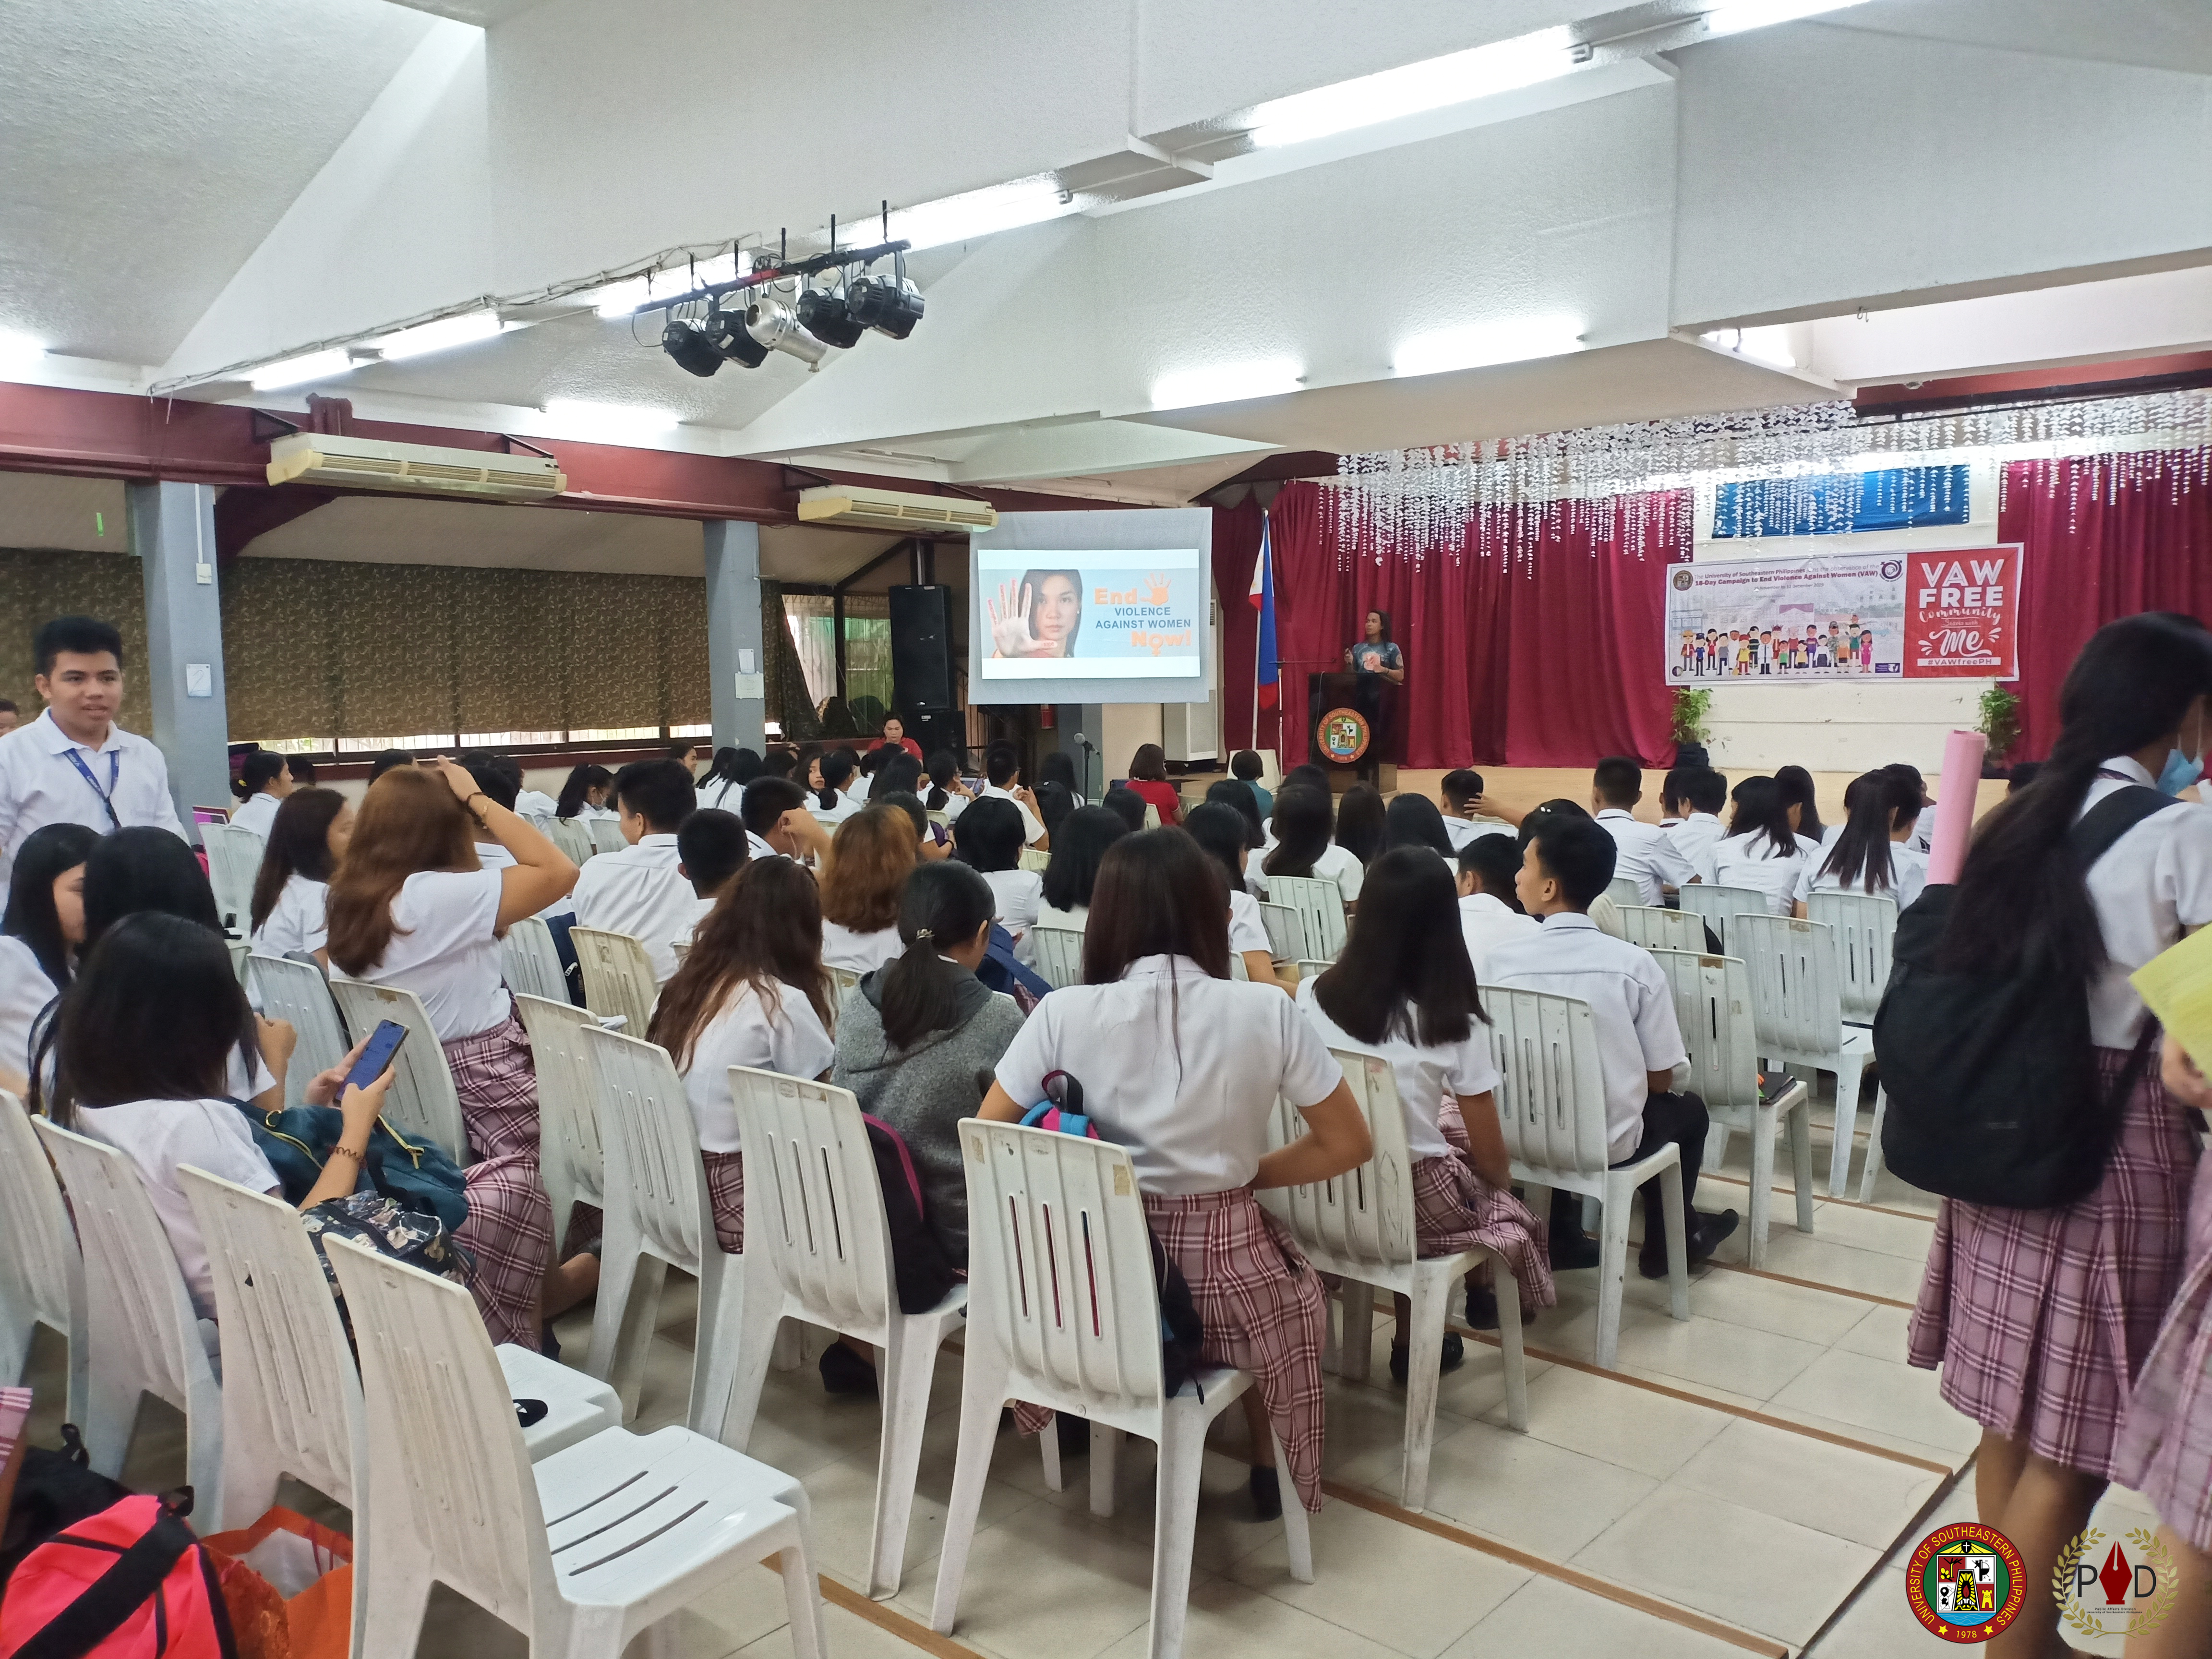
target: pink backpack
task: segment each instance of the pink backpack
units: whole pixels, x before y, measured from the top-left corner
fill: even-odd
[[[233,1637],[213,1562],[188,1526],[149,1494],[129,1497],[54,1534],[25,1557],[10,1575],[0,1606],[0,1659],[237,1659]]]

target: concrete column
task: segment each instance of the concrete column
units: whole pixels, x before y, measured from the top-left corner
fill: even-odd
[[[711,714],[714,745],[764,748],[765,665],[763,647],[758,525],[749,521],[708,521],[703,524],[710,672],[712,680]]]
[[[125,485],[131,545],[142,562],[149,647],[142,675],[153,739],[163,752],[179,820],[190,829],[193,805],[227,805],[230,801],[227,701],[212,513],[215,494],[212,486],[166,482]],[[122,724],[131,729],[148,717],[125,704]]]

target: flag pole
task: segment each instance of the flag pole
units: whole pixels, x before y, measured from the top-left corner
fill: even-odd
[[[1254,665],[1251,707],[1251,740],[1249,746],[1256,751],[1258,747],[1257,734],[1260,711],[1259,695],[1261,640],[1265,616],[1264,601],[1272,576],[1269,556],[1270,548],[1267,511],[1263,507],[1261,556],[1263,562],[1262,588],[1263,603],[1261,611],[1255,618]]]

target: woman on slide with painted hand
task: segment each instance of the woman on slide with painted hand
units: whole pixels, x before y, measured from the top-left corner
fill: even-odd
[[[996,600],[986,601],[991,623],[994,658],[1063,658],[1072,655],[1081,622],[1080,575],[1073,570],[1028,571],[1020,582],[1001,582]]]

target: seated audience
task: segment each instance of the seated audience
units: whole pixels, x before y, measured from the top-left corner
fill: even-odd
[[[916,836],[916,857],[918,861],[938,861],[951,857],[951,839],[941,826],[932,822],[920,797],[908,789],[883,791],[878,804],[902,811],[913,827]]]
[[[1679,785],[1680,794],[1678,805],[1687,810],[1669,833],[1678,852],[1695,868],[1699,855],[1722,840],[1728,832],[1719,816],[1728,804],[1728,783],[1723,775],[1709,768],[1690,769]]]
[[[695,895],[709,906],[721,896],[749,859],[749,842],[743,822],[736,813],[714,808],[702,808],[686,817],[678,834],[678,875],[690,883]]]
[[[809,797],[790,779],[764,775],[746,787],[740,815],[748,834],[750,857],[755,860],[779,857],[818,861],[830,853],[830,834],[808,808]]]
[[[1838,832],[1835,826],[1823,825],[1819,811],[1814,783],[1808,769],[1801,766],[1784,765],[1774,775],[1786,807],[1793,832],[1803,842],[1810,842],[1815,848],[1831,843]]]
[[[1422,847],[1388,850],[1367,872],[1363,903],[1336,963],[1297,988],[1297,1006],[1332,1049],[1374,1055],[1389,1062],[1406,1126],[1418,1255],[1448,1255],[1482,1244],[1507,1258],[1527,1313],[1557,1301],[1536,1218],[1511,1193],[1510,1166],[1494,1093],[1499,1081],[1474,968],[1462,947],[1451,905],[1453,878]],[[1396,1297],[1397,1328],[1389,1358],[1392,1375],[1402,1383],[1409,1376],[1408,1300]],[[1478,1329],[1497,1327],[1496,1293],[1468,1275],[1468,1322]],[[1455,1370],[1464,1356],[1460,1337],[1448,1332],[1443,1344],[1442,1369]]]
[[[1776,915],[1792,915],[1797,884],[1807,866],[1808,854],[1818,854],[1817,843],[1808,845],[1795,836],[1779,784],[1771,777],[1749,777],[1737,786],[1728,836],[1700,854],[1695,866],[1705,883],[1757,890],[1765,896],[1768,910]]]
[[[605,767],[589,763],[574,767],[556,800],[553,816],[566,820],[612,818],[619,816],[606,804],[612,790],[613,775]]]
[[[1012,743],[1003,741],[992,744],[986,751],[986,785],[976,799],[999,799],[1012,803],[1018,809],[1021,818],[1024,846],[1042,846],[1047,834],[1036,811],[1035,796],[1022,784],[1018,749]]]
[[[1533,935],[1540,924],[1522,909],[1515,882],[1523,858],[1516,839],[1506,836],[1482,835],[1462,848],[1456,862],[1459,926],[1479,983],[1491,982],[1490,956],[1495,946]]]
[[[842,823],[832,839],[834,860],[820,883],[820,904],[823,916],[822,958],[824,965],[866,974],[891,960],[904,949],[897,931],[902,892],[917,862],[912,822],[896,807],[877,804]]]
[[[503,769],[511,767],[518,785],[518,793],[512,810],[533,819],[549,819],[556,815],[557,799],[542,791],[528,787],[520,762],[513,756],[496,757],[497,762]]]
[[[859,755],[854,775],[848,787],[848,795],[854,802],[864,805],[872,799],[880,774],[894,756],[901,751],[878,746],[869,748]]]
[[[1632,809],[1641,800],[1642,769],[1634,759],[1613,756],[1601,760],[1593,772],[1593,799],[1595,822],[1613,837],[1619,850],[1616,875],[1635,882],[1644,906],[1662,905],[1665,892],[1690,880],[1696,872],[1664,830],[1634,818]]]
[[[1255,750],[1244,750],[1237,752],[1231,757],[1231,769],[1232,780],[1244,782],[1251,792],[1260,818],[1263,821],[1272,811],[1273,793],[1262,786],[1266,766],[1264,758]]]
[[[231,813],[231,823],[265,838],[282,801],[291,793],[295,786],[285,756],[268,750],[257,749],[245,756],[239,775],[233,780],[232,789],[242,803]]]
[[[1076,802],[1072,791],[1058,782],[1045,781],[1039,784],[1035,792],[1037,816],[1045,830],[1045,838],[1037,851],[1048,851],[1052,839],[1075,809]]]
[[[1127,787],[1157,811],[1160,825],[1170,826],[1181,822],[1182,798],[1176,787],[1166,781],[1166,763],[1164,748],[1158,744],[1144,744],[1134,751],[1129,763]]]
[[[1232,778],[1218,781],[1208,787],[1206,803],[1229,805],[1247,820],[1249,846],[1256,850],[1266,844],[1265,819],[1255,793],[1251,786],[1241,780]]]
[[[1847,816],[1822,860],[1807,859],[1794,892],[1794,915],[1807,917],[1810,896],[1818,891],[1844,891],[1891,897],[1901,910],[1914,902],[1926,884],[1927,857],[1911,846],[1919,816],[1918,793],[1889,773],[1879,771],[1863,775],[1848,787],[1845,797]]]
[[[1050,784],[1058,785],[1066,790],[1075,808],[1087,804],[1079,783],[1075,762],[1063,750],[1054,750],[1044,755],[1038,763],[1038,789],[1041,796],[1044,786]]]
[[[983,960],[994,915],[994,896],[975,872],[955,860],[917,869],[905,884],[896,931],[904,947],[844,999],[836,1027],[832,1083],[853,1091],[862,1111],[896,1129],[906,1143],[921,1183],[926,1218],[956,1267],[968,1259],[967,1193],[957,1124],[976,1113],[991,1076],[1024,1018],[1011,997],[986,989],[974,973]]]
[[[577,875],[573,890],[573,907],[577,926],[631,936],[641,943],[658,982],[665,985],[677,969],[673,941],[689,939],[705,912],[696,893],[681,871],[678,832],[696,808],[696,789],[689,771],[678,762],[660,759],[631,763],[617,774],[614,786],[626,848],[591,859]]]
[[[465,761],[460,763],[474,780],[477,789],[492,803],[513,812],[520,791],[520,771],[511,775],[491,757],[483,756],[472,764]],[[487,830],[480,832],[474,844],[480,865],[486,869],[504,869],[514,862],[512,854]]]
[[[1337,801],[1334,836],[1335,844],[1358,861],[1363,867],[1380,854],[1383,846],[1386,808],[1379,791],[1371,784],[1356,783]]]
[[[1019,868],[1023,826],[1013,801],[986,795],[971,805],[954,827],[956,855],[984,878],[994,893],[997,918],[1014,940],[1017,958],[1027,963],[1031,958],[1028,932],[1038,921],[1042,880],[1039,872]]]
[[[761,756],[748,748],[725,746],[717,750],[708,771],[696,786],[702,805],[734,812],[741,807],[744,788],[763,769]]]
[[[939,814],[949,825],[973,797],[960,773],[957,757],[949,750],[939,750],[929,756],[927,770],[931,787],[923,798],[926,809],[932,813]]]
[[[1219,863],[1228,884],[1230,909],[1227,924],[1231,956],[1242,961],[1249,981],[1259,984],[1282,984],[1273,971],[1272,949],[1258,902],[1247,887],[1246,865],[1251,843],[1246,822],[1233,808],[1211,801],[1192,810],[1183,826],[1206,853]]]
[[[884,750],[886,759],[872,788],[870,798],[872,801],[889,793],[918,793],[923,775],[922,764],[901,750]]]
[[[1037,924],[1081,930],[1086,927],[1090,902],[1099,865],[1110,844],[1131,831],[1123,818],[1104,806],[1083,807],[1072,813],[1054,842],[1048,864],[1041,878]]]
[[[1687,815],[1688,808],[1683,787],[1689,777],[1698,768],[1678,765],[1666,771],[1661,784],[1659,799],[1661,829],[1672,832]]]
[[[1425,796],[1402,793],[1391,800],[1385,811],[1383,847],[1385,852],[1404,846],[1423,846],[1434,851],[1449,865],[1456,860],[1456,849],[1448,832],[1446,824],[1436,804]]]
[[[854,762],[848,757],[848,750],[833,750],[816,757],[810,778],[810,787],[813,792],[809,808],[821,823],[833,828],[860,810],[862,803],[854,796],[849,788],[856,769]]]
[[[1083,1085],[1085,1106],[1103,1137],[1128,1150],[1153,1235],[1187,1279],[1204,1332],[1203,1362],[1240,1366],[1255,1376],[1245,1408],[1255,1463],[1249,1481],[1256,1514],[1268,1519],[1281,1509],[1274,1445],[1279,1439],[1300,1503],[1319,1510],[1324,1420],[1320,1352],[1327,1316],[1322,1285],[1285,1228],[1255,1202],[1255,1190],[1322,1181],[1364,1164],[1372,1150],[1364,1122],[1338,1064],[1288,997],[1228,979],[1227,885],[1218,866],[1181,830],[1164,830],[1124,836],[1108,851],[1100,870],[1084,956],[1084,985],[1060,989],[1042,1000],[1000,1061],[979,1116],[1012,1122],[1043,1098],[1047,1073],[1064,1070]],[[1308,1132],[1289,1146],[1269,1152],[1269,1129],[1280,1099],[1304,1113]],[[1036,1408],[1017,1408],[1017,1424],[1033,1431],[1048,1419]]]
[[[1617,846],[1603,829],[1584,818],[1547,813],[1532,830],[1516,889],[1526,911],[1544,920],[1535,934],[1494,945],[1489,953],[1492,986],[1550,993],[1581,1000],[1590,1007],[1607,1097],[1610,1162],[1616,1166],[1647,1156],[1668,1140],[1679,1146],[1690,1263],[1705,1261],[1737,1224],[1736,1212],[1702,1214],[1692,1209],[1709,1121],[1705,1103],[1694,1094],[1673,1092],[1672,1070],[1686,1060],[1668,981],[1649,951],[1601,933],[1587,915],[1591,902],[1603,894],[1617,865]],[[1598,1248],[1581,1233],[1580,1197],[1554,1189],[1550,1222],[1550,1255],[1554,1271],[1598,1266]],[[1664,1278],[1666,1231],[1656,1176],[1643,1187],[1644,1226],[1639,1269],[1645,1278]]]
[[[368,782],[373,783],[386,772],[396,767],[411,767],[416,763],[412,752],[403,749],[393,748],[380,751],[372,759]]]
[[[1900,791],[1908,789],[1918,795],[1923,814],[1920,826],[1909,843],[1914,849],[1924,854],[1932,850],[1929,822],[1925,815],[1926,810],[1939,804],[1927,793],[1924,778],[1917,769],[1907,763],[1893,763],[1880,769],[1891,774],[1899,781]]]
[[[0,1086],[22,1098],[27,1095],[32,1065],[33,1032],[41,1015],[67,987],[85,936],[83,886],[86,860],[100,838],[88,826],[59,822],[34,830],[20,845],[13,862],[3,915],[0,915]]]
[[[887,746],[900,750],[917,762],[923,760],[923,752],[918,743],[906,733],[904,724],[901,717],[894,714],[885,716],[878,747]]]
[[[785,779],[794,779],[801,775],[799,751],[789,744],[779,744],[768,748],[763,754],[763,774]]]
[[[1476,837],[1486,836],[1512,836],[1515,826],[1501,818],[1489,817],[1480,809],[1485,784],[1480,773],[1462,768],[1445,774],[1439,787],[1443,799],[1443,823],[1455,848],[1462,848]]]
[[[1267,878],[1276,876],[1318,878],[1335,881],[1348,911],[1357,903],[1364,865],[1352,852],[1331,840],[1330,798],[1322,791],[1291,785],[1288,778],[1276,799],[1271,824],[1277,843],[1263,860],[1257,889],[1260,897],[1267,896]]]
[[[1102,801],[1103,807],[1115,813],[1131,832],[1144,830],[1146,802],[1124,785],[1116,785],[1109,788]]]
[[[353,807],[338,791],[302,787],[288,797],[274,818],[252,896],[249,914],[252,945],[256,952],[281,957],[295,952],[311,953],[327,966],[325,907],[330,875],[349,843],[356,816]]]

